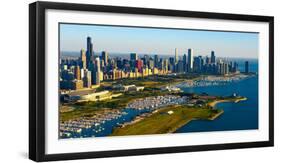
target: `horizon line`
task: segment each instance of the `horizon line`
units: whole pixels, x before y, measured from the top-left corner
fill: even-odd
[[[136,53],[140,55],[150,55],[148,56],[152,55],[151,56],[157,55],[164,56],[174,56],[174,54],[163,54],[149,53],[145,53],[129,52],[111,52],[105,51],[106,52],[109,54],[110,57],[110,54],[122,54],[126,55],[126,54],[130,55],[132,53]],[[231,58],[235,59],[233,58],[240,59],[257,59],[258,61],[258,56],[257,58],[247,57],[234,57],[236,56],[230,57],[226,57],[214,55],[219,58]],[[60,51],[61,55],[62,56],[68,56],[75,57],[75,56],[79,57],[79,55],[71,56],[73,55],[64,55],[61,53],[65,52],[74,53],[80,54],[80,51]],[[193,55],[196,56],[200,56],[205,57],[210,55]],[[186,53],[185,53],[181,55],[180,54],[177,56],[181,57],[185,54],[188,54]],[[98,52],[95,53],[100,53],[104,51],[100,51]]]

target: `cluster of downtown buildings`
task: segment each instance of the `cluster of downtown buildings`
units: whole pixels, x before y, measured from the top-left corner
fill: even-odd
[[[182,58],[179,58],[178,50],[176,47],[174,57],[165,58],[161,58],[157,55],[152,56],[146,55],[139,57],[137,53],[131,53],[129,59],[118,57],[110,58],[108,53],[105,51],[101,52],[101,56],[94,55],[93,45],[90,37],[87,37],[87,47],[86,52],[83,48],[80,52],[80,57],[77,59],[60,59],[60,88],[67,90],[75,90],[85,88],[89,88],[100,85],[100,82],[104,80],[114,80],[126,78],[133,78],[144,77],[152,75],[166,75],[172,73],[195,73],[202,74],[223,75],[227,75],[231,73],[238,73],[238,64],[234,62],[223,61],[222,59],[217,59],[214,51],[211,51],[211,56],[201,57],[203,56],[194,56],[193,49],[188,49],[187,54],[184,54]],[[247,60],[245,63],[245,72],[249,73],[249,64]]]

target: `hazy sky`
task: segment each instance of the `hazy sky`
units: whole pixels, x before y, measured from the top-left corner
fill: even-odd
[[[181,56],[186,53],[188,48],[193,48],[195,56],[200,55],[204,56],[209,55],[212,50],[215,50],[216,56],[223,57],[258,58],[258,33],[249,33],[227,32],[211,31],[189,30],[149,28],[127,27],[106,26],[88,25],[60,24],[60,47],[62,51],[75,51],[79,52],[82,48],[86,49],[86,37],[89,36],[92,38],[93,46],[94,51],[98,52],[102,51],[115,52],[132,53],[130,52],[154,54],[166,55],[164,54],[174,55],[175,48],[178,48],[179,56]]]

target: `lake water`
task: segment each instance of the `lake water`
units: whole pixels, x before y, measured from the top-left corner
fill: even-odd
[[[113,119],[109,121],[104,121],[104,123],[100,123],[100,124],[96,126],[94,125],[89,128],[83,128],[81,133],[73,132],[68,132],[71,133],[71,136],[61,136],[61,138],[70,138],[93,137],[102,137],[110,135],[113,131],[114,128],[124,123],[132,121],[135,117],[144,113],[148,113],[151,111],[146,109],[140,110],[139,110],[127,108],[125,109],[123,109],[122,112],[127,113],[116,119]]]
[[[236,93],[241,96],[247,97],[247,101],[242,101],[238,103],[229,102],[217,104],[215,107],[224,110],[224,113],[216,119],[212,121],[204,120],[198,120],[192,121],[177,130],[176,133],[198,132],[213,131],[241,130],[254,129],[258,129],[258,76],[256,76],[243,80],[236,82],[230,83],[225,85],[213,86],[202,87],[186,88],[182,88],[185,92],[194,93],[207,93],[211,95],[226,96]],[[258,64],[256,60],[250,61],[250,72],[258,72]],[[244,61],[241,61],[239,67],[242,72],[243,70],[243,65]]]

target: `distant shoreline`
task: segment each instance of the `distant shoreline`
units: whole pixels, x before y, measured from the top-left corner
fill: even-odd
[[[61,56],[68,57],[80,57],[80,51],[60,51]],[[115,56],[124,55],[128,55],[128,59],[131,52],[109,52],[109,54]],[[258,60],[258,58],[249,58],[233,57],[227,57],[231,60]],[[156,54],[160,57],[163,57],[174,56],[174,54]],[[148,55],[155,55],[155,53],[137,53],[141,56]],[[100,52],[94,52],[97,53],[99,55],[100,55],[102,51],[98,51]],[[222,56],[218,56],[218,58],[226,58]]]

